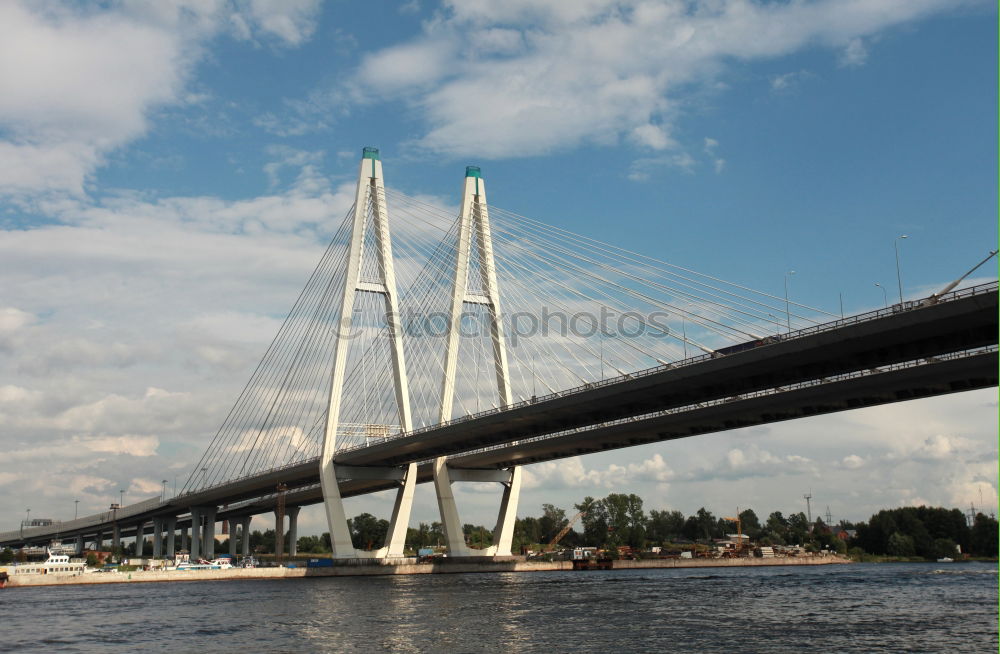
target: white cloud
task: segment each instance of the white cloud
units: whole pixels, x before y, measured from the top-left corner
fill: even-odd
[[[125,1],[109,7],[70,8],[50,3],[5,2],[0,5],[0,132],[0,195],[58,191],[81,195],[86,181],[111,152],[147,132],[152,114],[159,108],[198,99],[184,89],[192,69],[202,55],[202,44],[221,30],[237,24],[246,39],[262,34],[286,45],[298,45],[311,35],[317,4],[315,0],[291,2],[251,0],[232,8],[228,3],[177,1],[152,3]]]
[[[714,480],[734,480],[759,477],[809,473],[817,472],[816,463],[809,458],[795,454],[775,455],[754,443],[746,447],[729,449],[722,461],[689,473],[684,477],[688,480],[699,481]]]
[[[399,99],[412,105],[422,116],[427,127],[415,145],[451,156],[505,157],[538,155],[586,144],[612,145],[625,138],[652,150],[676,147],[670,135],[681,105],[692,88],[711,88],[730,60],[777,58],[814,45],[842,49],[846,63],[857,65],[864,61],[864,39],[891,27],[956,6],[947,0],[857,0],[759,4],[733,0],[713,2],[655,4],[629,1],[596,0],[589,2],[449,2],[447,11],[426,22],[421,37],[371,54],[360,65],[355,81],[360,97],[370,100]]]
[[[840,55],[839,62],[841,66],[848,67],[859,67],[866,63],[868,56],[868,50],[863,39],[859,38],[854,38],[849,42]]]
[[[289,46],[297,46],[309,39],[315,30],[315,18],[320,6],[320,0],[250,0],[240,4],[242,10],[231,13],[229,17],[239,36],[246,39],[253,39],[256,34],[277,38],[280,43]]]
[[[616,489],[627,488],[631,485],[654,482],[665,490],[667,482],[674,478],[674,473],[658,452],[648,459],[623,465],[612,463],[602,470],[587,468],[580,457],[575,457],[533,465],[524,469],[523,485],[526,490],[542,488]]]
[[[864,466],[866,462],[864,458],[854,454],[843,457],[842,464],[845,468],[852,469],[856,469]]]

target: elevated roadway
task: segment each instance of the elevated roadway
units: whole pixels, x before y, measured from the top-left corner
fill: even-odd
[[[909,302],[678,362],[418,430],[384,442],[337,453],[336,465],[355,469],[392,467],[419,461],[418,482],[431,481],[430,459],[447,454],[450,468],[495,469],[906,400],[997,386],[998,297],[996,281],[927,300]],[[0,545],[17,545],[60,537],[90,536],[116,522],[127,523],[167,516],[182,516],[198,505],[219,507],[218,520],[273,510],[275,487],[281,482],[290,489],[285,499],[290,507],[323,501],[318,486],[318,460],[309,460],[165,500],[153,501],[58,525],[0,533]],[[343,497],[393,488],[393,481],[364,479],[360,476],[340,484]]]

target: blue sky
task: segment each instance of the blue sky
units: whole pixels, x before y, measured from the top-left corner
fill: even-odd
[[[0,524],[14,524],[25,507],[61,518],[74,499],[97,511],[122,487],[137,498],[157,492],[161,477],[183,476],[216,428],[350,202],[361,146],[379,146],[389,186],[455,204],[465,164],[482,165],[491,203],[595,238],[779,295],[788,269],[793,298],[836,312],[839,292],[849,313],[882,305],[878,282],[895,289],[894,238],[901,234],[902,276],[908,295],[932,292],[969,268],[996,245],[996,7],[985,2],[862,0],[781,3],[713,2],[465,2],[133,2],[12,2],[0,7],[0,254],[10,264],[0,269],[0,443],[21,465],[0,472]],[[749,497],[758,510],[799,510],[797,498],[811,487],[835,515],[860,520],[877,507],[922,501],[963,506],[983,493],[996,506],[996,391],[989,391],[535,467],[520,513],[622,488],[641,493],[651,507],[724,509],[738,497]],[[358,508],[387,513],[379,500],[358,500]],[[434,519],[430,495],[415,518]],[[470,490],[470,508],[490,502]],[[993,264],[976,278],[996,278]]]

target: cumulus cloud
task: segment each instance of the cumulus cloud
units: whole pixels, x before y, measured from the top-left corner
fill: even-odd
[[[840,56],[839,61],[840,65],[846,67],[859,67],[866,63],[868,56],[868,50],[863,39],[859,38],[853,38],[843,50]]]
[[[0,4],[0,148],[0,194],[19,194],[55,191],[83,195],[86,180],[112,151],[148,132],[151,115],[159,108],[198,100],[185,89],[193,68],[203,54],[203,43],[221,31],[233,31],[245,39],[266,38],[292,47],[301,44],[312,33],[318,0],[279,1],[253,0],[236,4],[182,0],[148,3],[128,0],[108,6],[72,7],[46,3],[8,2]]]
[[[580,457],[576,457],[534,465],[524,469],[523,485],[526,490],[543,488],[614,489],[628,488],[630,485],[655,482],[664,490],[667,482],[674,478],[674,473],[658,452],[648,459],[623,465],[612,463],[602,470],[588,468]]]
[[[856,469],[864,466],[866,462],[864,458],[854,454],[850,454],[842,459],[841,463],[845,468],[852,469]]]
[[[761,448],[756,444],[752,444],[747,447],[730,449],[725,455],[724,460],[688,473],[683,478],[688,481],[727,480],[736,480],[759,477],[768,477],[810,473],[817,472],[816,464],[810,458],[795,454],[776,455]]]
[[[904,2],[897,0],[817,0],[809,3],[685,2],[652,3],[606,0],[568,3],[554,0],[546,2],[447,2],[447,10],[425,24],[423,34],[409,42],[391,46],[365,57],[354,79],[357,97],[370,101],[394,98],[407,102],[421,114],[426,128],[415,145],[452,156],[506,157],[538,155],[586,144],[614,144],[625,138],[650,151],[676,147],[670,133],[689,90],[712,85],[731,60],[777,58],[814,45],[839,49],[844,65],[861,65],[866,57],[865,38],[902,23],[954,7],[954,2],[935,0]],[[719,171],[725,162],[714,162]]]

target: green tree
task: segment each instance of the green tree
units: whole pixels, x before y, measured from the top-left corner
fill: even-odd
[[[464,524],[463,529],[466,542],[472,549],[484,549],[492,544],[492,532],[482,525]]]
[[[709,511],[702,507],[693,515],[688,518],[684,526],[684,535],[691,540],[709,540],[719,536],[718,526],[718,522],[713,514]]]
[[[974,519],[974,523],[971,530],[971,542],[970,553],[976,556],[987,557],[997,557],[998,553],[998,523],[996,519],[987,516],[979,512]]]
[[[748,536],[753,540],[756,540],[760,537],[762,530],[758,517],[754,511],[748,508],[742,511],[738,515],[740,520],[742,532]]]
[[[0,551],[0,564],[8,564],[12,562],[14,558],[14,554],[12,550],[8,547]]]
[[[683,535],[684,524],[685,520],[684,515],[679,511],[659,511],[654,509],[650,511],[648,522],[648,531],[647,536],[651,540],[660,544],[671,541]]]
[[[894,556],[911,557],[916,554],[914,543],[912,537],[901,532],[897,531],[892,534],[889,539],[887,549],[887,553]]]
[[[538,528],[540,537],[546,542],[550,542],[566,524],[567,520],[565,510],[558,508],[551,504],[542,504],[543,514],[538,520]]]
[[[605,542],[608,531],[607,512],[602,503],[590,496],[586,496],[581,503],[574,505],[577,510],[585,513],[582,519],[584,531],[584,541],[586,545],[599,546]]]
[[[933,556],[937,558],[943,558],[947,557],[951,558],[956,556],[957,552],[957,545],[951,538],[938,538],[933,541]]]
[[[85,562],[86,566],[91,568],[95,568],[99,567],[100,563],[99,558],[92,552],[87,554]]]
[[[761,538],[767,538],[771,544],[783,544],[787,541],[788,531],[788,522],[780,511],[775,511],[770,514],[764,528],[765,533]]]
[[[378,519],[368,513],[363,513],[348,521],[348,527],[351,533],[352,543],[356,549],[365,550],[371,550],[382,546],[388,533],[389,522],[384,519]]]

